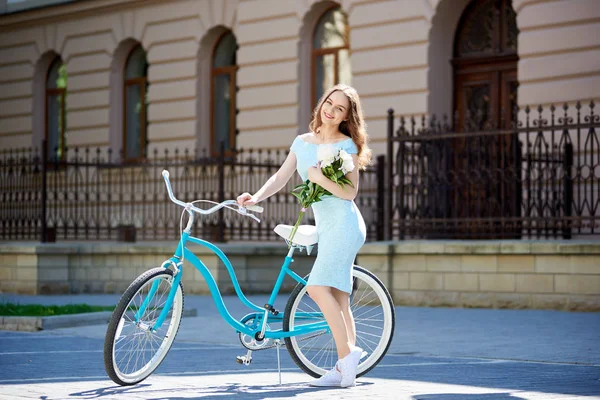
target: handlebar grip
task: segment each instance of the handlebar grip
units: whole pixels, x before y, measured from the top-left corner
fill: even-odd
[[[250,211],[261,213],[264,211],[264,208],[260,206],[256,205],[252,205],[250,206],[246,206],[245,208]]]

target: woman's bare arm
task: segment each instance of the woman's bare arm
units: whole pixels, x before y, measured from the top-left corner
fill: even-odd
[[[238,202],[244,205],[248,205],[255,204],[266,199],[281,190],[286,184],[292,176],[296,169],[296,157],[294,153],[290,152],[281,166],[276,173],[272,175],[262,187],[253,195],[246,193],[243,194],[238,197]]]

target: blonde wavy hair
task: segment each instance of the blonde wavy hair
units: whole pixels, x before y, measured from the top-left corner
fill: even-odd
[[[313,112],[312,118],[308,129],[317,135],[322,124],[321,109],[326,100],[336,91],[341,91],[348,99],[350,106],[348,112],[347,120],[340,123],[339,130],[345,135],[351,138],[357,147],[358,151],[358,160],[359,168],[364,169],[371,164],[371,150],[367,144],[368,136],[358,93],[354,88],[344,84],[339,84],[334,86],[324,93]]]

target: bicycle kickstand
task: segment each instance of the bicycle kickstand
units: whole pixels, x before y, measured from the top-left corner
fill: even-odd
[[[247,366],[251,364],[252,358],[251,353],[252,355],[252,350],[248,350],[245,356],[238,356],[236,357],[236,361],[240,364]]]
[[[280,339],[276,339],[275,341],[277,353],[278,368],[279,384],[280,385],[282,384],[281,377],[280,355],[280,348],[282,344],[281,340]]]

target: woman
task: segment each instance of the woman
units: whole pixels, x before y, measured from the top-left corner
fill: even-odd
[[[356,346],[356,330],[348,299],[352,289],[352,274],[353,262],[366,237],[366,228],[362,217],[353,200],[357,195],[359,179],[358,170],[367,166],[370,162],[371,152],[367,144],[367,135],[358,94],[354,88],[344,85],[336,85],[322,96],[313,114],[309,132],[295,138],[288,156],[278,171],[253,195],[245,192],[237,198],[238,204],[246,206],[255,204],[282,190],[296,169],[304,182],[306,178],[329,191],[332,196],[323,196],[323,200],[312,205],[319,237],[318,254],[307,283],[307,292],[320,308],[332,332],[336,345],[339,360],[334,368],[322,377],[310,383],[314,386],[337,386],[346,387],[355,385],[357,364],[366,353]],[[317,154],[319,146],[330,145],[337,149],[343,149],[352,156],[355,168],[345,175],[353,184],[341,187],[324,176],[318,163]]]

